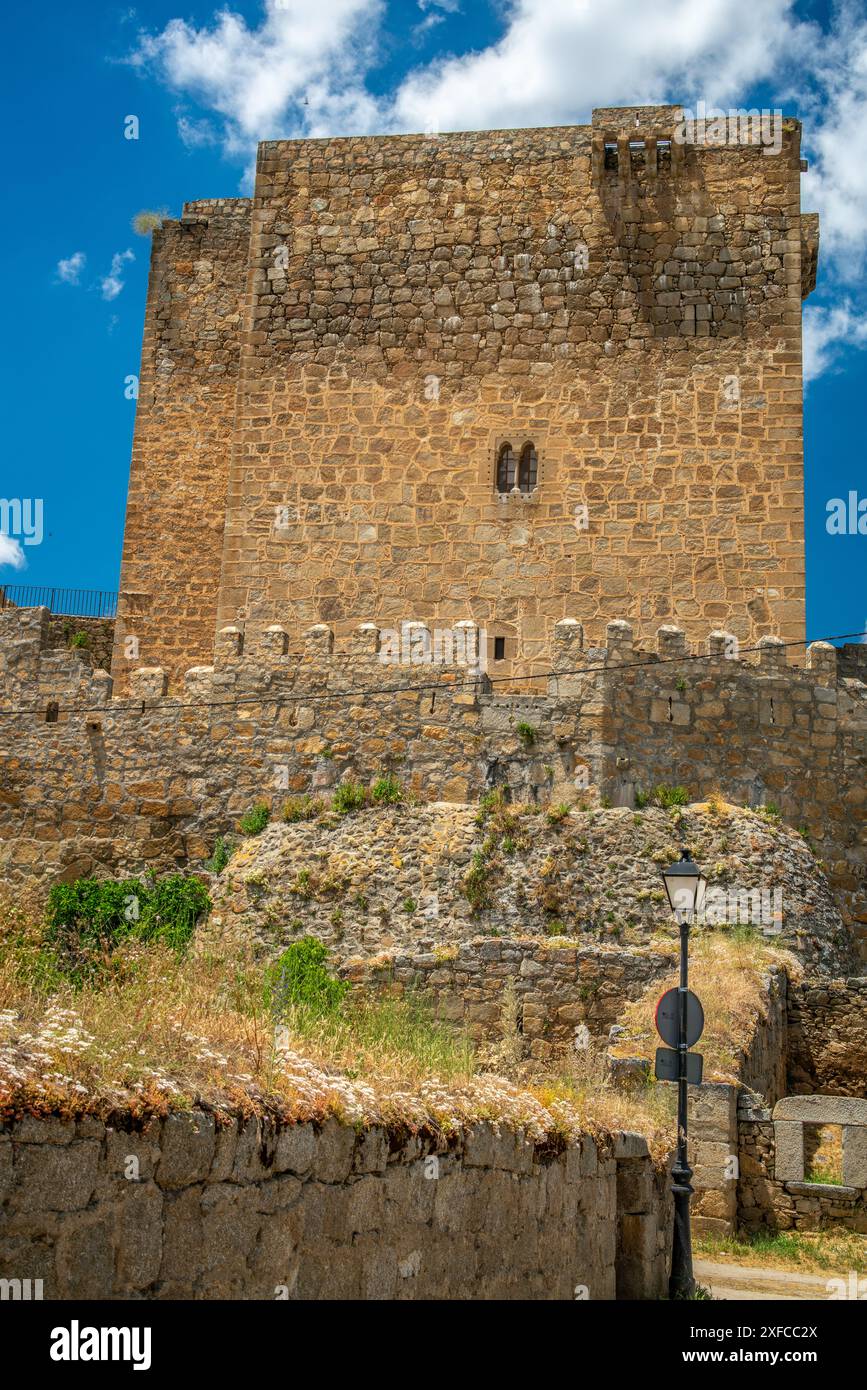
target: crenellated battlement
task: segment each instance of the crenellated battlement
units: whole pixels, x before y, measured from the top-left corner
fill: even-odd
[[[58,703],[158,702],[207,701],[237,688],[270,690],[278,685],[290,692],[303,680],[337,691],[349,684],[375,689],[441,685],[444,689],[474,687],[476,695],[546,694],[556,700],[585,696],[591,678],[623,668],[641,672],[644,687],[654,681],[664,688],[687,672],[704,681],[729,681],[741,676],[792,682],[793,689],[814,686],[836,690],[840,679],[860,685],[865,666],[858,647],[838,649],[831,643],[787,644],[775,635],[763,635],[754,646],[744,648],[733,633],[713,629],[703,643],[690,642],[684,629],[666,623],[657,629],[654,651],[635,643],[633,625],[621,618],[606,624],[604,645],[587,644],[583,624],[569,617],[553,625],[550,647],[540,652],[536,677],[519,679],[501,672],[488,656],[485,631],[469,619],[441,631],[421,622],[405,622],[396,630],[365,621],[341,639],[328,624],[315,624],[302,634],[302,646],[293,648],[289,631],[279,623],[253,631],[249,639],[241,627],[227,624],[216,636],[214,665],[196,665],[185,670],[180,690],[169,695],[169,673],[160,666],[131,666],[127,694],[114,696],[111,677],[104,670],[92,670],[81,654],[57,648],[51,637],[47,608],[0,610],[0,707],[12,707],[42,699]]]

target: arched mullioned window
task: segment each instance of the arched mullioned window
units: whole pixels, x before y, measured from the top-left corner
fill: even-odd
[[[509,493],[516,489],[525,494],[532,493],[537,486],[538,476],[538,456],[533,442],[524,443],[519,457],[510,442],[500,445],[497,457],[496,484],[498,493]]]
[[[518,474],[518,485],[521,492],[528,493],[532,492],[536,486],[538,466],[537,454],[533,443],[527,442],[521,452]]]
[[[497,462],[497,491],[501,493],[508,493],[515,487],[516,469],[516,455],[510,443],[504,443],[499,450]]]

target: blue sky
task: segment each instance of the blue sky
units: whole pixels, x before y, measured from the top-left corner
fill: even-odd
[[[819,210],[823,220],[819,287],[808,303],[808,386],[805,409],[808,637],[867,628],[867,535],[830,535],[825,527],[830,498],[867,499],[863,403],[867,395],[867,294],[862,288],[867,236],[867,6],[769,0],[438,0],[268,0],[267,4],[237,3],[221,16],[214,5],[176,1],[102,8],[45,1],[38,7],[14,7],[5,17],[12,58],[0,96],[7,138],[7,213],[1,224],[7,330],[3,337],[4,451],[0,498],[43,498],[43,540],[22,547],[26,568],[0,563],[0,582],[109,589],[117,587],[135,402],[125,398],[125,379],[138,371],[150,244],[129,225],[136,211],[153,207],[177,216],[185,199],[247,193],[256,139],[423,129],[432,122],[441,130],[586,122],[593,106],[649,100],[778,106],[803,120],[810,173],[804,178],[804,208]],[[125,117],[138,117],[139,139],[124,139]]]

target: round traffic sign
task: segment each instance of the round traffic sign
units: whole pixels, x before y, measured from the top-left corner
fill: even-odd
[[[655,1014],[655,1026],[661,1038],[671,1047],[677,1047],[679,1043],[679,989],[673,988],[665,992],[658,1001]],[[704,1014],[700,1000],[691,990],[687,990],[686,1027],[686,1045],[692,1047],[702,1035],[704,1028]]]

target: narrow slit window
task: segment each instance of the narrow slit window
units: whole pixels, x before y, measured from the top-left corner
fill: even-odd
[[[501,493],[511,492],[515,486],[516,468],[516,460],[515,453],[510,443],[504,443],[499,450],[497,465],[497,490]]]
[[[505,637],[501,636],[494,636],[494,661],[501,661],[505,659]]]
[[[616,142],[606,142],[604,146],[604,166],[605,170],[614,171],[618,170],[618,150]]]
[[[522,493],[531,493],[537,485],[538,461],[536,450],[532,443],[526,443],[523,448],[521,453],[519,471],[519,488]]]
[[[671,140],[658,140],[657,145],[657,169],[660,171],[664,170],[668,171],[671,167]]]

